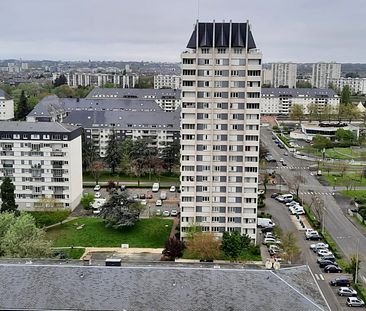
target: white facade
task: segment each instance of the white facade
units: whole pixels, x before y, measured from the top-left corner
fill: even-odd
[[[14,118],[14,102],[4,91],[0,90],[0,120],[10,120]]]
[[[181,87],[181,77],[176,75],[156,75],[158,76],[154,76],[154,89],[170,88],[173,89],[180,89]]]
[[[313,87],[320,88],[327,88],[329,87],[329,83],[334,79],[339,79],[341,75],[341,64],[333,62],[331,63],[317,63],[313,64],[312,73],[312,78],[311,83]]]
[[[263,88],[261,96],[261,113],[268,115],[289,115],[291,112],[293,104],[298,104],[303,106],[305,115],[308,113],[308,106],[311,104],[316,104],[321,112],[326,105],[336,108],[339,104],[340,100],[339,96],[331,89],[311,89],[301,88],[297,89],[277,88]]]
[[[271,66],[272,77],[272,81],[271,86],[275,88],[282,87],[295,88],[296,86],[297,68],[297,64],[291,63],[272,63]]]
[[[252,239],[256,238],[258,171],[258,156],[259,146],[261,63],[262,55],[255,47],[254,40],[247,42],[242,36],[248,37],[249,27],[244,23],[228,23],[198,23],[188,44],[189,50],[182,53],[182,95],[181,130],[181,235],[184,240],[186,229],[196,223],[204,231],[213,232],[219,236],[225,231],[238,231],[243,234],[248,234]],[[216,41],[221,47],[206,46],[220,37],[225,39]],[[203,38],[197,38],[197,27],[203,27]],[[211,40],[204,47],[199,46],[206,40]],[[248,45],[248,52],[244,45],[245,41]],[[215,37],[215,31],[222,34]],[[229,33],[237,34],[232,37]]]
[[[349,86],[351,93],[355,94],[366,95],[366,78],[346,78],[342,77],[338,79],[333,79],[330,81],[336,89],[337,89],[341,91],[345,85]]]
[[[273,74],[272,69],[264,68],[262,70],[262,85],[272,86],[273,82]]]
[[[1,163],[0,178],[7,176],[11,178],[15,186],[16,203],[19,209],[24,210],[62,208],[73,209],[79,204],[82,193],[82,168],[81,145],[81,128],[66,125],[53,122],[42,122],[36,123],[5,121],[0,123],[0,159]]]

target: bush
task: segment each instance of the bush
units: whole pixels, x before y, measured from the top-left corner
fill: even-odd
[[[272,216],[270,213],[268,213],[262,211],[258,216],[258,218],[270,218],[271,220]]]
[[[37,227],[46,227],[60,222],[65,220],[70,214],[70,210],[57,210],[53,211],[32,211],[28,212],[35,220]]]

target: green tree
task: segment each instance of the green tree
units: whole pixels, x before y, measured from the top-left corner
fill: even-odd
[[[350,89],[348,85],[345,85],[342,90],[341,95],[341,104],[345,104],[346,105],[351,103],[351,98]]]
[[[115,88],[119,87],[115,84],[110,82],[106,83],[102,86],[105,88]]]
[[[138,81],[135,86],[135,88],[153,88],[154,86],[154,77],[152,76],[140,76]]]
[[[290,115],[291,119],[296,120],[298,120],[301,125],[301,123],[304,117],[304,110],[302,105],[298,104],[293,104],[291,109],[291,113]]]
[[[308,81],[302,80],[298,80],[296,83],[296,88],[312,88],[312,86],[310,82]]]
[[[7,226],[5,233],[1,239],[0,246],[0,252],[5,256],[19,258],[38,258],[49,257],[51,253],[51,241],[47,240],[44,229],[37,228],[34,218],[29,213],[22,214],[18,217],[11,219],[7,213],[0,215],[0,219],[5,216],[6,220],[11,220],[11,224]]]
[[[82,136],[82,161],[83,171],[85,172],[89,170],[91,166],[91,164],[99,158],[98,155],[97,151],[94,145],[91,140],[86,137],[85,129],[84,131],[83,129]]]
[[[347,267],[346,268],[346,272],[352,274],[353,279],[355,282],[355,283],[357,282],[356,277],[356,270],[359,269],[361,262],[358,258],[357,260],[357,255],[353,254],[351,257],[351,259]]]
[[[105,161],[106,163],[111,169],[112,174],[116,174],[115,173],[116,168],[120,162],[120,152],[118,143],[117,138],[115,134],[115,132],[113,129],[112,133],[109,138],[108,146],[106,152]]]
[[[237,231],[229,232],[227,231],[223,233],[221,248],[225,254],[227,256],[233,259],[237,259],[245,252],[249,249],[251,242],[251,238],[247,235],[242,235]]]
[[[9,177],[5,177],[0,187],[2,203],[0,212],[13,212],[17,211],[17,206],[15,203],[15,195],[14,193],[15,187],[10,178]]]
[[[119,152],[121,156],[120,167],[121,171],[124,173],[130,173],[131,164],[131,160],[130,155],[132,151],[133,141],[131,138],[125,138],[120,145],[120,150]]]
[[[67,85],[62,85],[53,89],[52,92],[60,98],[70,98],[75,97],[75,90]]]
[[[308,112],[308,116],[309,122],[312,122],[313,120],[317,120],[319,116],[318,107],[318,105],[314,103],[310,103],[307,108]]]
[[[287,232],[287,233],[283,235],[281,239],[282,243],[282,251],[283,249],[282,255],[283,259],[291,263],[295,262],[300,258],[301,252],[301,251],[297,244],[297,238],[294,232]]]
[[[144,174],[148,172],[149,168],[147,161],[149,156],[154,153],[149,146],[149,144],[148,140],[139,138],[135,141],[132,144],[130,152],[129,157],[131,160],[130,172],[135,175],[138,179],[138,187],[140,184],[140,177],[144,175]]]
[[[344,128],[338,128],[336,132],[336,136],[335,136],[337,141],[345,142],[350,143],[354,142],[355,138],[356,138],[354,133],[352,131],[343,129]]]
[[[86,195],[82,196],[81,200],[80,201],[80,202],[82,205],[84,209],[90,209],[90,205],[94,203],[95,199],[95,197],[93,193],[87,193]]]
[[[313,141],[313,146],[315,149],[322,150],[325,148],[325,149],[330,148],[334,145],[333,144],[328,138],[321,135],[315,135],[312,141]]]
[[[25,120],[26,116],[30,113],[30,108],[29,110],[27,98],[24,91],[21,91],[21,93],[18,105],[17,104],[16,116],[15,116],[17,120]]]
[[[60,76],[55,79],[54,84],[53,82],[54,87],[58,87],[62,85],[66,85],[67,83],[67,79],[65,75],[63,74],[60,75]]]
[[[180,142],[177,138],[177,140],[174,140],[171,144],[167,146],[162,150],[161,157],[164,162],[164,165],[167,170],[168,168],[169,173],[171,173],[174,166],[179,164],[180,162]]]
[[[187,250],[190,255],[201,260],[209,261],[220,258],[220,241],[211,233],[207,233],[199,232],[193,234],[191,238],[187,242]]]
[[[128,198],[126,193],[118,194],[120,193],[114,192],[110,197],[108,201],[102,206],[101,211],[99,215],[103,220],[106,227],[110,227],[116,229],[122,229],[128,227],[132,227],[138,220],[143,207],[139,202],[131,200]]]
[[[169,238],[165,243],[165,247],[162,253],[165,256],[169,258],[169,260],[173,260],[176,258],[182,257],[184,249],[185,249],[185,243],[182,241],[178,239],[174,238]]]

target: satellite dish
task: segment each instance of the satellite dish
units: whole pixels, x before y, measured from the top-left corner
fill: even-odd
[[[272,263],[270,261],[266,261],[265,265],[266,269],[272,269]]]
[[[280,263],[279,262],[275,262],[273,265],[273,267],[275,270],[279,270],[280,268]]]

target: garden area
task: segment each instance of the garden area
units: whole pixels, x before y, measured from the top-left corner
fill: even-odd
[[[349,173],[345,174],[337,173],[333,173],[329,174],[324,174],[323,176],[329,185],[334,186],[335,186],[355,187],[360,186],[366,186],[366,177],[363,177],[361,173]]]
[[[70,214],[70,210],[59,209],[61,210],[47,211],[31,211],[27,212],[35,219],[36,226],[40,228],[49,226],[60,222],[65,220]]]
[[[130,247],[153,248],[157,248],[164,247],[165,242],[169,236],[173,222],[172,220],[159,218],[141,219],[132,227],[119,230],[111,228],[106,228],[102,219],[98,218],[93,218],[81,217],[74,220],[50,229],[46,233],[47,238],[52,241],[53,247],[68,247],[72,246],[93,247],[119,247],[123,244],[129,244]]]

